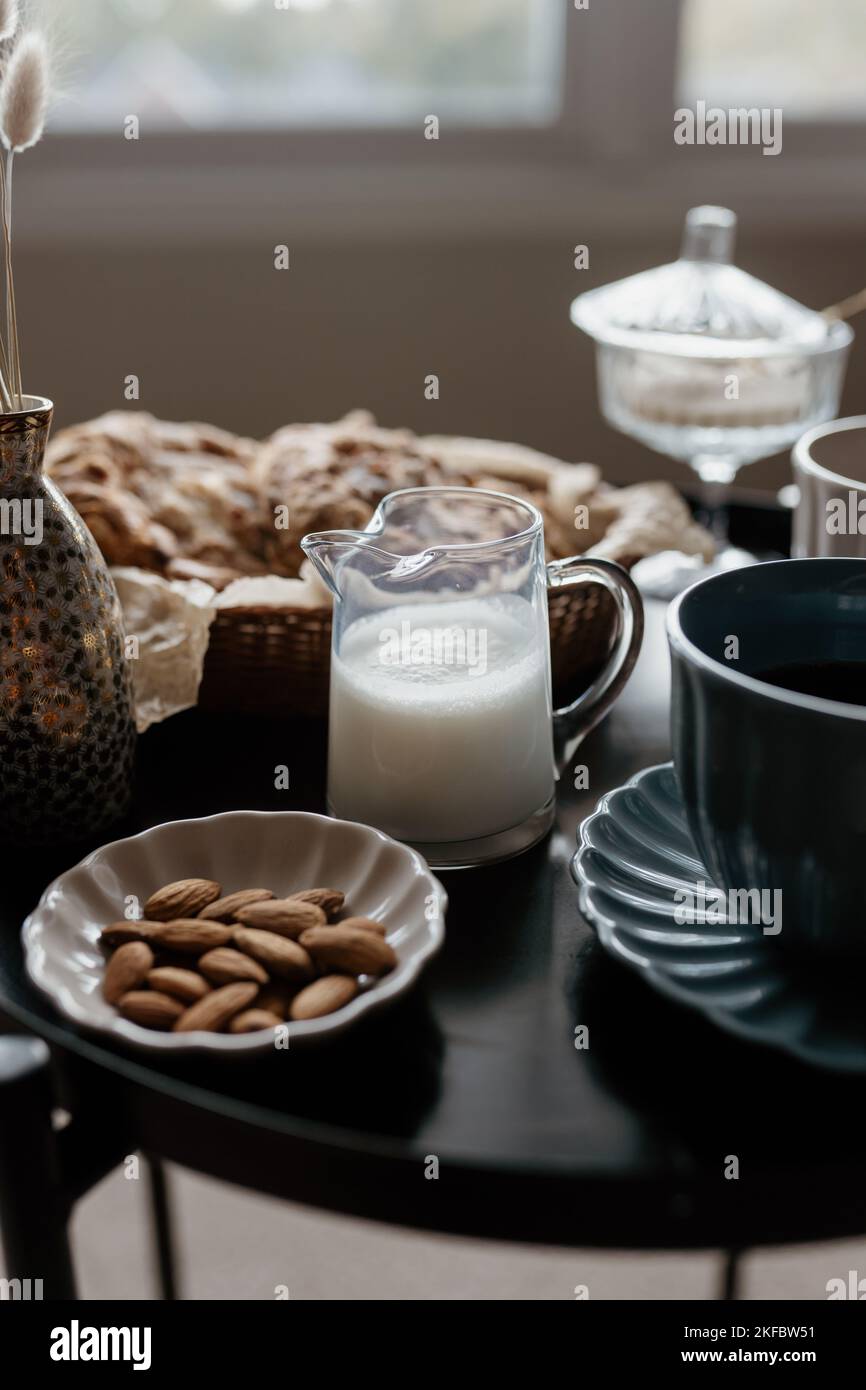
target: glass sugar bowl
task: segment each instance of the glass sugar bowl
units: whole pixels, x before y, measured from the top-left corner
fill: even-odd
[[[773,289],[733,264],[737,216],[725,208],[699,207],[688,212],[679,259],[578,296],[571,306],[571,320],[595,340],[600,407],[606,420],[619,431],[692,468],[701,480],[703,500],[720,551],[714,564],[728,567],[752,558],[728,548],[724,503],[726,490],[742,466],[790,447],[805,430],[836,415],[853,331],[845,322],[831,320]]]

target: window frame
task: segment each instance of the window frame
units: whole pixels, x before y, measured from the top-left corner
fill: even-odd
[[[866,222],[866,190],[860,177],[866,144],[866,122],[786,122],[782,154],[769,160],[757,149],[675,147],[673,135],[682,0],[590,0],[587,11],[561,0],[567,10],[561,61],[563,102],[558,118],[549,124],[475,128],[442,126],[439,141],[424,141],[422,114],[416,127],[339,127],[143,132],[139,141],[127,141],[121,131],[53,132],[16,167],[16,181],[28,183],[16,206],[17,234],[36,241],[125,238],[148,242],[248,238],[280,233],[279,240],[312,236],[341,240],[435,236],[490,237],[566,235],[585,241],[593,234],[633,233],[636,211],[648,233],[669,225],[691,202],[725,202],[760,224],[790,221],[801,227]]]

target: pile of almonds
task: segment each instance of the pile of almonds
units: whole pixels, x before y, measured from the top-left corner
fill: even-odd
[[[145,902],[143,920],[122,920],[104,927],[101,940],[110,951],[102,993],[128,1020],[157,1030],[178,1032],[227,1030],[236,1034],[274,1028],[288,1019],[298,1021],[326,1015],[343,1007],[359,992],[359,976],[377,977],[393,969],[398,959],[386,940],[384,924],[358,915],[337,920],[344,907],[344,893],[330,888],[310,888],[279,900],[267,889],[246,889],[223,896],[220,883],[203,879],[185,879],[163,886]]]

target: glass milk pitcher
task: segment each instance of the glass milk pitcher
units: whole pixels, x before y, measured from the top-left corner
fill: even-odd
[[[465,487],[401,489],[383,499],[365,531],[334,530],[307,535],[300,543],[334,594],[327,797],[331,815],[367,823],[417,848],[434,868],[466,867],[501,860],[527,849],[546,834],[553,821],[557,754],[598,722],[621,690],[637,658],[643,629],[641,601],[633,583],[619,566],[603,560],[573,558],[545,565],[542,515],[532,504],[503,494]],[[605,670],[570,707],[552,710],[547,599],[548,587],[601,583],[614,598],[618,618],[616,642]]]

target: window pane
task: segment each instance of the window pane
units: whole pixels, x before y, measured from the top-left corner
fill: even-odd
[[[461,124],[538,123],[552,119],[558,110],[564,9],[559,0],[73,0],[40,0],[70,56],[66,63],[70,96],[58,110],[55,124],[72,128],[119,127],[125,115],[135,114],[150,127],[218,127],[420,122],[427,113]]]
[[[715,105],[782,107],[786,119],[866,116],[866,83],[863,78],[866,55],[866,2],[859,0],[759,0],[686,0],[680,54],[680,99],[692,104],[700,97]]]

